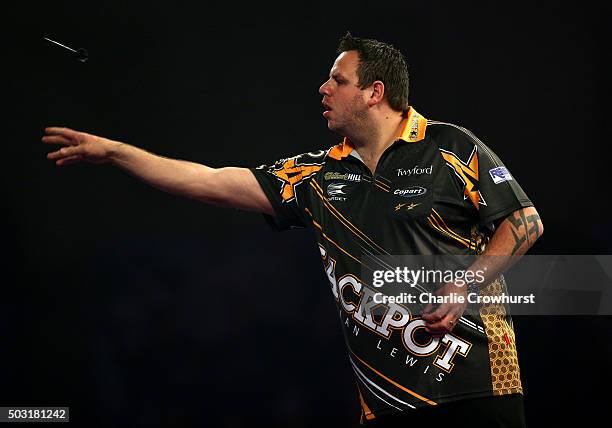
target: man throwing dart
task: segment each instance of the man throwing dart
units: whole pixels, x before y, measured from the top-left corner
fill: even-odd
[[[159,156],[127,144],[67,128],[47,127],[42,142],[63,146],[47,156],[60,167],[80,162],[109,163],[161,190],[212,204],[263,213],[272,227],[282,230],[298,227],[313,227],[325,271],[339,309],[350,361],[356,377],[362,424],[378,426],[414,426],[420,422],[428,426],[525,427],[520,374],[512,320],[502,304],[483,305],[476,314],[466,313],[466,304],[444,299],[435,307],[429,304],[418,314],[399,303],[373,304],[374,286],[362,277],[362,269],[385,270],[382,255],[475,255],[475,261],[465,272],[486,272],[479,282],[443,283],[435,292],[437,296],[466,295],[470,292],[495,295],[507,292],[502,273],[516,257],[524,254],[543,233],[543,225],[535,208],[514,177],[493,151],[467,129],[448,123],[425,119],[408,101],[408,70],[403,56],[395,47],[379,41],[354,37],[348,33],[341,38],[329,78],[319,87],[328,128],[343,137],[340,143],[328,149],[306,153],[255,168],[213,168],[196,163]]]

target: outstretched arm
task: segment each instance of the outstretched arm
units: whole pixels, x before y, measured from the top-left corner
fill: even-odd
[[[254,211],[273,215],[273,208],[251,171],[246,168],[231,167],[221,168],[212,168],[198,163],[162,157],[125,143],[66,128],[51,127],[45,129],[45,135],[42,139],[43,143],[63,145],[61,149],[48,154],[47,158],[54,161],[59,167],[81,162],[86,162],[98,164],[110,163],[154,187],[166,192],[211,204]]]

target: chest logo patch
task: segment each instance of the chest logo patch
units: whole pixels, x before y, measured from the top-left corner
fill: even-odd
[[[432,175],[433,171],[433,165],[429,165],[431,166],[425,167],[416,166],[414,167],[409,169],[399,168],[396,169],[398,177],[403,176],[429,175]]]
[[[347,186],[346,184],[334,183],[331,184],[327,186],[327,192],[329,196],[333,196],[346,195],[346,194],[342,189]]]
[[[360,182],[361,180],[361,174],[351,173],[328,172],[327,171],[324,175],[324,179],[327,180],[344,180],[349,181]]]
[[[426,193],[427,189],[423,187],[419,186],[411,186],[413,187],[408,187],[404,189],[396,189],[392,194],[408,198],[413,197],[420,196]]]
[[[330,183],[327,187],[327,193],[329,197],[328,200],[345,201],[348,195],[345,191],[345,189],[348,185],[344,183],[338,182]]]

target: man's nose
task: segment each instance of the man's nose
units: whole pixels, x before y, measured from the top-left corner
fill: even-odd
[[[322,95],[329,95],[328,86],[329,79],[321,85],[319,89],[319,93]]]

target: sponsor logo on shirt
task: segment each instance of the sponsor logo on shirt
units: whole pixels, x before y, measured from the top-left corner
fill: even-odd
[[[513,179],[508,170],[504,167],[498,167],[490,170],[489,169],[489,173],[495,184],[498,184],[502,182],[509,181],[513,180]]]
[[[409,137],[409,138],[413,140],[417,138],[418,137],[419,129],[419,119],[418,121],[419,115],[417,114],[416,113],[411,126]]]
[[[464,161],[459,156],[452,152],[440,148],[441,155],[453,172],[455,177],[460,181],[463,188],[464,200],[469,199],[477,209],[480,205],[488,206],[485,200],[479,189],[478,146],[474,145],[471,153],[468,158]]]
[[[382,292],[363,283],[361,279],[351,273],[340,275],[336,270],[336,260],[329,255],[324,247],[318,244],[333,295],[341,308],[341,319],[350,334],[357,336],[367,328],[378,340],[373,341],[372,346],[377,352],[387,351],[392,359],[400,355],[404,363],[402,369],[410,370],[416,364],[420,364],[421,371],[426,366],[422,373],[426,374],[432,365],[440,371],[432,371],[426,376],[435,376],[436,382],[442,382],[446,374],[450,374],[456,366],[460,366],[460,359],[468,357],[473,347],[473,343],[466,341],[453,332],[440,337],[421,337],[426,323],[418,316],[413,318],[412,312],[404,305],[393,302],[380,303]],[[374,321],[379,317],[380,321]]]
[[[347,173],[342,174],[337,172],[328,172],[324,174],[325,181],[326,180],[344,180],[349,181],[360,182],[361,180],[361,174]]]
[[[414,186],[403,189],[396,189],[392,194],[408,198],[413,197],[420,196],[426,193],[427,189],[423,187],[419,186]]]
[[[433,171],[433,166],[431,165],[428,167],[424,167],[416,166],[411,169],[407,169],[399,168],[397,170],[397,175],[398,177],[403,176],[413,176],[426,174],[427,175],[431,175]]]
[[[276,162],[271,166],[262,165],[257,169],[262,169],[267,168],[267,172],[273,175],[282,182],[281,194],[283,203],[287,203],[296,199],[295,188],[307,179],[315,174],[323,167],[323,163],[314,163],[310,162],[305,164],[300,163],[303,155],[299,155],[292,158],[282,159]]]
[[[332,183],[327,186],[327,193],[329,197],[328,200],[345,201],[346,199],[345,195],[347,195],[343,189],[349,185],[342,183]]]

